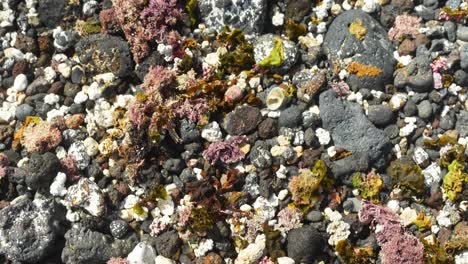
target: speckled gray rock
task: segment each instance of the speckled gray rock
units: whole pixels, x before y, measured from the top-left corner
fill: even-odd
[[[369,15],[360,10],[351,10],[341,13],[331,24],[325,36],[323,45],[325,53],[333,64],[344,59],[349,58],[353,61],[366,65],[376,67],[382,70],[382,73],[376,76],[367,76],[359,77],[353,73],[348,77],[347,82],[353,90],[364,88],[376,90],[384,90],[384,85],[392,82],[392,76],[394,69],[395,61],[393,57],[393,46],[387,37],[387,31],[375,20]],[[362,41],[356,38],[350,31],[348,25],[358,20],[362,21],[363,26],[369,30]]]
[[[385,156],[390,151],[391,147],[389,140],[383,131],[377,128],[368,120],[359,104],[347,101],[337,97],[334,91],[328,90],[320,95],[319,104],[323,127],[330,132],[336,148],[344,148],[353,152],[353,155],[365,155],[369,160],[369,164],[373,163],[377,167],[385,166]]]
[[[230,0],[199,0],[198,3],[202,20],[207,26],[220,31],[226,26],[238,28],[247,33],[260,33],[263,29],[266,15],[267,1],[265,0],[246,0],[242,1]]]
[[[111,72],[120,77],[125,76],[132,72],[133,63],[130,55],[128,43],[119,37],[100,34],[96,34],[84,38],[79,41],[76,46],[76,52],[82,64],[87,72],[104,73]]]
[[[123,240],[119,239],[113,239],[112,236],[103,234],[95,231],[90,230],[82,226],[78,225],[79,226],[73,226],[65,235],[66,243],[61,255],[62,261],[65,263],[88,264],[93,263],[105,263],[112,257],[127,256],[138,243],[138,238],[135,234]]]
[[[433,87],[433,77],[432,70],[430,66],[431,62],[431,58],[427,55],[422,54],[418,56],[405,67],[399,69],[395,71],[394,76],[394,85],[399,88],[408,87],[416,92],[421,93],[430,91]]]
[[[368,117],[370,121],[374,124],[378,126],[385,126],[389,124],[393,119],[393,113],[391,109],[388,105],[370,105],[368,109]]]
[[[449,113],[451,112],[448,113],[440,118],[439,127],[445,130],[449,130],[454,128],[455,126],[455,119],[453,113]]]
[[[287,236],[287,253],[288,257],[293,258],[296,263],[302,263],[302,261],[308,262],[307,260],[315,259],[320,253],[323,249],[325,245],[325,240],[317,230],[311,226],[303,226],[303,227],[291,230]]]
[[[109,227],[110,231],[114,238],[122,239],[128,232],[129,230],[129,226],[126,221],[119,219],[111,222]]]
[[[258,168],[266,168],[272,165],[272,158],[270,152],[270,148],[268,144],[264,141],[256,141],[249,154],[249,158],[253,165],[257,167]]]
[[[53,200],[41,200],[37,199],[33,201],[25,196],[19,196],[8,206],[0,211],[0,253],[5,255],[14,262],[29,263],[41,263],[41,260],[54,250],[56,246],[55,242],[59,232],[58,225],[65,213]]]
[[[457,115],[456,129],[459,133],[461,137],[465,137],[468,136],[468,111],[464,110]]]
[[[273,34],[266,34],[261,36],[260,36],[255,39],[253,44],[254,48],[254,57],[257,64],[261,62],[270,55],[271,51],[275,48],[276,39],[281,37]],[[282,42],[284,57],[283,64],[278,67],[273,67],[274,70],[278,70],[282,72],[286,72],[288,70],[296,63],[298,55],[297,48],[294,42],[284,38],[281,38]]]

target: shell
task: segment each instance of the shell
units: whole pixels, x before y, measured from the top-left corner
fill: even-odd
[[[284,89],[283,89],[279,87],[275,87],[269,92],[266,98],[266,104],[268,109],[271,110],[275,110],[279,109],[282,105],[285,98]]]

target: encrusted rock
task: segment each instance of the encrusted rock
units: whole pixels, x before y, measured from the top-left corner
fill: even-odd
[[[133,63],[130,55],[128,43],[119,37],[107,35],[98,34],[83,38],[76,44],[76,51],[80,59],[80,62],[84,65],[86,70],[90,72],[102,73],[111,72],[115,75],[121,77],[128,75],[132,71]]]
[[[387,33],[383,27],[369,15],[360,10],[351,10],[343,13],[333,20],[326,34],[323,45],[325,52],[335,68],[340,67],[344,59],[351,59],[352,61],[377,70],[376,74],[359,74],[359,72],[349,75],[346,81],[353,90],[364,88],[378,90],[383,90],[385,85],[391,83],[395,62],[393,55],[393,46],[387,37]],[[361,24],[367,31],[360,41],[351,31],[349,26],[354,22]]]
[[[41,260],[53,251],[56,247],[55,243],[60,231],[58,227],[63,219],[61,218],[64,214],[60,207],[52,200],[43,200],[37,199],[33,201],[25,196],[20,196],[13,201],[9,206],[0,211],[0,254],[5,254],[7,258],[15,262],[36,263],[41,263]]]

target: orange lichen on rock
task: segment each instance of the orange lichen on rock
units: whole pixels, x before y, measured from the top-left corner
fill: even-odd
[[[383,71],[380,69],[374,66],[370,65],[365,65],[357,62],[353,62],[348,65],[347,69],[349,73],[354,74],[355,74],[359,77],[369,76],[374,77],[380,75]]]

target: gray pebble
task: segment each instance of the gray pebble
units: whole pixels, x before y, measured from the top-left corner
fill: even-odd
[[[416,115],[417,113],[417,106],[414,102],[413,100],[408,100],[403,109],[403,111],[406,117],[410,117]]]
[[[27,116],[28,116],[32,115],[34,108],[28,104],[22,104],[18,106],[15,111],[15,115],[17,119],[24,122]]]
[[[320,211],[314,210],[310,212],[309,212],[306,217],[306,219],[312,222],[320,222],[322,219],[322,215]]]
[[[458,40],[467,41],[468,41],[468,26],[460,26],[457,31],[457,36]]]
[[[368,107],[368,117],[371,122],[375,125],[380,126],[385,126],[389,124],[392,121],[393,117],[393,113],[391,109],[388,105],[373,105]]]
[[[294,105],[282,111],[279,117],[278,121],[278,125],[279,127],[283,127],[294,128],[299,126],[300,125],[302,116],[301,117],[302,112],[300,108],[298,106]]]
[[[421,118],[426,120],[431,118],[433,113],[432,105],[431,104],[428,100],[425,100],[418,104],[418,116]]]

